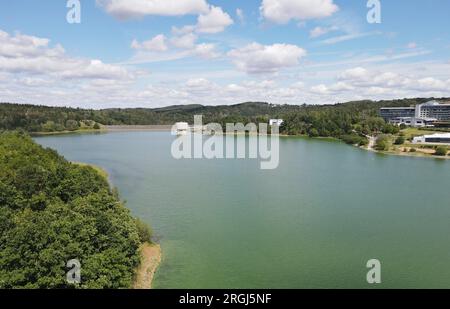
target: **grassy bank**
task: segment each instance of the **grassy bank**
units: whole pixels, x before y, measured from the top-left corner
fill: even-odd
[[[412,141],[415,137],[419,136],[439,133],[441,131],[412,128],[407,128],[402,130],[397,134],[389,134],[379,135],[373,145],[368,146],[363,148],[385,154],[415,157],[423,157],[445,159],[450,159],[450,150],[448,145],[438,144],[413,144]]]

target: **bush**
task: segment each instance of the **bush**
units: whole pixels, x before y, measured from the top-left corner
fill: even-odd
[[[100,129],[100,125],[97,123],[95,123],[93,127],[94,130],[99,130]]]
[[[385,151],[389,150],[389,140],[388,136],[384,135],[382,135],[378,137],[375,144],[375,149],[379,151]]]
[[[439,156],[446,156],[448,151],[447,147],[442,146],[438,146],[440,147],[437,147],[435,152],[434,155]]]
[[[346,143],[352,145],[356,145],[363,146],[368,145],[368,141],[366,137],[364,137],[354,134],[350,134],[352,135],[345,135],[341,136],[341,139]]]
[[[416,148],[412,148],[408,151],[412,153],[413,153],[417,152]]]
[[[152,241],[152,237],[153,233],[149,225],[137,218],[136,219],[136,224],[138,231],[139,238],[142,243],[147,242],[151,243]]]
[[[405,138],[403,136],[399,136],[395,141],[395,143],[394,141],[395,145],[403,145],[405,142]]]
[[[66,125],[66,129],[70,131],[75,131],[79,129],[80,127],[78,122],[74,120],[67,120]]]
[[[316,137],[319,137],[319,133],[317,129],[313,128],[311,130],[310,128],[308,135],[310,135],[308,136],[312,138]]]

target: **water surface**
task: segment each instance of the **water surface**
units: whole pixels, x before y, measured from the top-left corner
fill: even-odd
[[[336,142],[295,138],[282,138],[280,144],[280,167],[271,171],[260,170],[258,160],[174,160],[169,152],[174,137],[164,132],[118,132],[105,134],[51,136],[36,138],[39,143],[57,150],[69,160],[99,165],[109,172],[112,183],[119,188],[122,197],[134,214],[149,222],[160,239],[163,250],[163,261],[155,279],[156,288],[366,288],[366,262],[375,257],[382,262],[382,288],[450,287],[450,161],[381,155],[364,151]]]

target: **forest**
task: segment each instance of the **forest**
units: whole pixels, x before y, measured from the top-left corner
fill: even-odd
[[[380,107],[410,106],[426,102],[436,98],[417,98],[409,99],[378,101],[359,101],[326,105],[278,105],[261,102],[250,102],[227,106],[184,105],[150,109],[146,108],[116,109],[104,109],[98,110],[61,107],[52,107],[4,103],[0,104],[0,129],[7,130],[23,129],[28,132],[46,132],[75,131],[85,129],[99,129],[104,125],[172,125],[176,122],[181,121],[192,123],[195,115],[203,115],[204,123],[219,122],[224,128],[226,123],[267,123],[270,118],[282,118],[286,122],[280,129],[282,134],[291,135],[308,135],[312,137],[331,137],[340,138],[348,142],[366,143],[364,135],[375,133],[396,133],[398,128],[385,123],[378,115]]]
[[[140,260],[139,248],[142,243],[150,241],[151,233],[149,227],[133,217],[121,201],[116,190],[110,188],[108,181],[93,168],[70,163],[51,149],[45,149],[33,141],[25,132],[2,132],[0,136],[0,288],[127,288],[132,286],[134,272]],[[67,261],[77,259],[81,264],[81,283],[73,284],[66,281],[66,274],[69,270],[66,266]]]

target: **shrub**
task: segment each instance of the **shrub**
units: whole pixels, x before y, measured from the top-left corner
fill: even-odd
[[[413,153],[417,151],[416,148],[412,148],[408,151],[412,153]]]
[[[403,136],[399,136],[395,141],[395,143],[394,141],[395,145],[403,145],[405,142],[405,138]]]
[[[375,149],[379,151],[385,151],[389,150],[389,139],[386,135],[382,135],[378,137],[375,144]]]
[[[354,134],[350,134],[352,135],[345,135],[341,136],[341,139],[346,143],[352,145],[356,145],[363,146],[368,145],[368,141],[366,137],[364,137]]]
[[[67,120],[66,125],[66,129],[70,131],[75,131],[79,129],[80,128],[79,123],[75,120]]]
[[[446,156],[448,151],[447,147],[442,146],[438,146],[440,147],[437,147],[435,152],[434,155],[439,156]]]
[[[152,237],[153,233],[149,225],[137,218],[135,219],[138,232],[139,238],[142,243],[147,242],[152,242]]]
[[[310,138],[311,137],[313,138],[315,137],[319,137],[319,133],[317,129],[313,128],[311,129],[310,129],[308,134]]]

